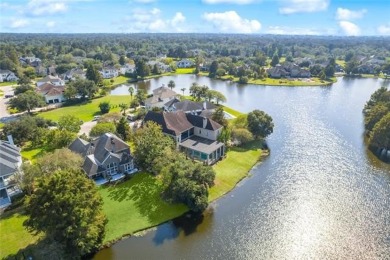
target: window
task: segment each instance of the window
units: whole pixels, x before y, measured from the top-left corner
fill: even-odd
[[[117,163],[113,162],[111,164],[110,162],[107,166],[106,171],[109,176],[111,176],[117,173],[118,169]]]
[[[201,134],[201,129],[199,129],[199,134]]]
[[[134,165],[132,160],[131,162],[124,165],[124,171],[129,172],[132,170],[133,170],[134,166]]]

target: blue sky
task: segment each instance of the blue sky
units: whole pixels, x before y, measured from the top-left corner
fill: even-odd
[[[0,0],[0,32],[35,33],[127,33],[150,32],[155,33],[166,32],[219,33],[272,34],[324,35],[343,35],[348,36],[371,35],[390,35],[390,0],[241,0],[95,0]]]

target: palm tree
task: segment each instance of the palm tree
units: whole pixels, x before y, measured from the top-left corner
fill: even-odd
[[[168,87],[171,88],[171,91],[174,87],[175,89],[175,82],[172,80],[170,80],[168,84]]]
[[[183,95],[184,97],[184,93],[186,89],[187,88],[181,88],[182,93],[183,91]]]
[[[127,104],[123,103],[119,104],[119,106],[121,110],[120,111],[122,112],[123,116],[125,116],[125,112],[128,107]]]
[[[128,90],[130,94],[131,98],[132,101],[134,90],[134,89],[131,85]]]

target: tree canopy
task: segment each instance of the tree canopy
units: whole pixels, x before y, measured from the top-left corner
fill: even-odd
[[[248,114],[247,120],[248,124],[248,128],[251,133],[257,138],[264,138],[266,137],[273,132],[273,129],[274,125],[272,121],[272,117],[271,117],[263,111],[258,110],[254,110]]]
[[[35,108],[44,106],[45,104],[44,98],[33,90],[29,90],[27,91],[22,93],[13,98],[9,101],[9,106],[13,108],[15,108],[20,111],[26,111],[31,114],[31,110]]]
[[[73,257],[79,257],[95,250],[100,246],[103,240],[105,232],[106,218],[102,210],[102,200],[93,181],[87,178],[81,170],[58,170],[50,175],[36,179],[34,187],[34,192],[26,198],[25,208],[29,217],[24,223],[29,231],[35,233],[44,232],[48,238],[64,244],[69,254]]]

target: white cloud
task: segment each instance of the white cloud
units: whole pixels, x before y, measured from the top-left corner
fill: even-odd
[[[49,15],[66,12],[68,10],[68,6],[66,5],[66,1],[50,0],[30,0],[27,5],[25,9],[23,11],[24,14],[29,15],[39,16],[42,15]]]
[[[254,33],[260,31],[261,27],[261,23],[256,20],[250,20],[241,18],[235,11],[229,11],[222,13],[203,13],[203,19],[213,24],[220,32],[233,33]]]
[[[10,23],[9,27],[15,29],[21,28],[25,27],[29,25],[29,21],[25,19],[21,18],[17,19],[19,18],[12,18],[10,22]]]
[[[51,28],[55,26],[56,24],[56,22],[54,21],[48,21],[47,23],[46,21],[46,26],[49,28]]]
[[[137,9],[133,10],[132,15],[125,18],[125,25],[122,25],[120,29],[123,31],[134,32],[184,32],[186,27],[182,26],[187,18],[180,12],[178,12],[170,19],[165,19],[161,18],[161,9],[154,8],[150,10],[141,9]]]
[[[350,20],[359,19],[363,17],[367,11],[366,9],[363,9],[356,11],[351,10],[343,8],[337,8],[336,17],[339,20]]]
[[[241,4],[239,5],[246,4],[250,4],[256,2],[258,2],[258,0],[202,0],[203,3],[210,4]]]
[[[356,36],[360,35],[361,31],[359,27],[355,24],[351,22],[347,21],[340,21],[339,24],[340,28],[341,28],[345,35],[350,36]]]
[[[266,33],[271,34],[290,35],[322,35],[323,33],[319,31],[307,28],[300,28],[281,26],[269,26],[267,30],[266,29]]]
[[[330,0],[281,0],[282,7],[278,9],[281,14],[283,14],[306,13],[308,13],[322,11],[326,10],[328,8]]]
[[[181,12],[177,12],[173,18],[171,22],[173,23],[171,24],[175,24],[184,22],[186,18],[185,17]]]
[[[390,23],[386,25],[382,25],[377,28],[378,33],[382,35],[390,35]]]

